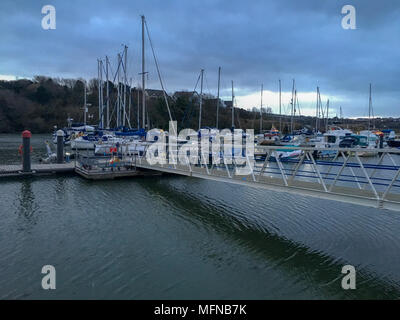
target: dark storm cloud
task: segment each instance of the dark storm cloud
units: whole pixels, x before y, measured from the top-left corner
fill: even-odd
[[[266,89],[276,90],[278,78],[282,79],[286,91],[290,90],[291,79],[295,77],[299,91],[314,91],[318,84],[325,95],[344,98],[343,104],[347,115],[363,115],[368,101],[368,83],[373,82],[375,113],[383,115],[399,115],[398,92],[400,42],[399,2],[395,0],[362,0],[339,1],[329,0],[275,1],[92,1],[3,1],[0,5],[0,74],[12,74],[24,76],[39,74],[66,77],[93,77],[96,73],[96,58],[108,55],[114,57],[124,43],[129,45],[129,63],[132,76],[137,83],[140,67],[140,13],[146,16],[167,87],[171,91],[177,89],[193,89],[200,68],[206,68],[206,91],[215,92],[217,67],[222,66],[223,86],[228,89],[230,80],[234,80],[238,96],[257,91],[262,81]],[[41,30],[41,7],[47,4],[55,5],[57,12],[57,29],[49,31]],[[357,13],[357,30],[343,30],[341,26],[341,8],[346,4],[354,5]],[[157,86],[157,79],[148,47],[149,79],[152,86]]]

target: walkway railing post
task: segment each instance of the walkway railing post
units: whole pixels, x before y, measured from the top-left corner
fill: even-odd
[[[57,163],[59,164],[63,163],[64,159],[64,133],[62,130],[58,130],[56,133],[57,137]]]
[[[30,140],[32,136],[31,132],[27,130],[26,130],[22,132],[22,138],[23,142],[22,149],[22,166],[23,172],[31,172],[31,149]]]

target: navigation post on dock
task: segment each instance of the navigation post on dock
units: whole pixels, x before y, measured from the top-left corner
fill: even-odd
[[[57,138],[57,163],[63,163],[64,159],[64,134],[63,130],[59,130],[56,132]]]
[[[22,138],[23,142],[22,147],[22,158],[23,172],[31,172],[31,151],[30,140],[32,135],[30,131],[26,130],[22,132]]]

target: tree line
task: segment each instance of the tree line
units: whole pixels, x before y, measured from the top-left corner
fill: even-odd
[[[76,122],[83,122],[84,89],[85,79],[75,79],[53,78],[42,76],[36,76],[32,80],[24,79],[9,81],[0,81],[0,133],[16,133],[27,129],[35,133],[50,133],[56,125],[59,128],[66,126],[68,118],[72,118]],[[187,128],[198,129],[199,115],[199,94],[195,92],[182,91],[166,95],[173,120],[178,121],[178,129]],[[169,117],[163,93],[159,90],[148,90],[146,97],[146,120],[150,128],[168,129]],[[244,129],[253,128],[257,134],[260,130],[260,110],[254,109],[250,110],[234,107],[234,127]],[[95,125],[99,123],[98,104],[98,83],[97,79],[91,79],[87,84],[87,101],[89,108],[87,123]],[[130,121],[131,127],[137,128],[137,117],[139,108],[140,125],[142,124],[141,95],[141,88],[132,88],[132,90],[128,87],[127,91],[131,94],[127,99],[127,110]],[[202,109],[202,127],[216,127],[217,99],[211,95],[204,95]],[[232,102],[220,100],[219,117],[219,129],[232,128]],[[280,123],[278,115],[267,112],[268,108],[264,108],[261,125],[263,130],[269,129],[273,126],[279,129]],[[315,117],[300,116],[295,119],[293,129],[301,129],[306,125],[313,127],[315,123]],[[389,118],[385,119],[377,119],[377,127],[394,129],[400,127],[399,119]],[[109,81],[110,109],[114,107],[117,100],[118,89],[113,83]],[[345,126],[356,129],[366,128],[365,122],[345,118]],[[282,131],[285,133],[289,132],[290,124],[290,116],[282,116]],[[339,119],[331,119],[331,124],[335,122],[340,123]],[[115,119],[115,112],[110,112],[112,119]]]
[[[84,79],[75,79],[53,78],[42,76],[35,76],[32,80],[24,79],[9,81],[0,81],[0,133],[14,133],[28,129],[35,133],[47,133],[52,131],[54,126],[63,127],[67,125],[67,118],[73,118],[75,122],[83,122],[84,84]],[[177,120],[179,128],[198,128],[199,106],[199,95],[191,92],[181,92],[167,95],[169,105],[173,119]],[[168,129],[169,116],[163,94],[153,97],[151,95],[146,97],[147,120],[150,127]],[[87,102],[89,107],[87,124],[98,124],[98,83],[95,78],[87,82]],[[259,129],[260,112],[250,111],[240,108],[235,108],[235,127],[245,129],[250,128]],[[204,96],[202,107],[202,127],[216,127],[216,121],[217,99],[212,96]],[[132,127],[137,127],[138,104],[140,117],[142,117],[141,104],[141,88],[128,89],[131,93],[129,110],[127,101],[127,109]],[[231,128],[232,117],[231,107],[224,106],[224,102],[220,99],[219,118],[219,128]],[[110,99],[110,109],[114,106],[118,92],[117,88],[111,81],[109,85]],[[263,115],[263,128],[268,129],[278,121]]]

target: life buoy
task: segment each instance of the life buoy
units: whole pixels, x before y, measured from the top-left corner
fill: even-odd
[[[18,152],[21,156],[23,153],[23,145],[20,145],[18,149]],[[31,145],[30,148],[30,153],[32,153],[33,149]]]

